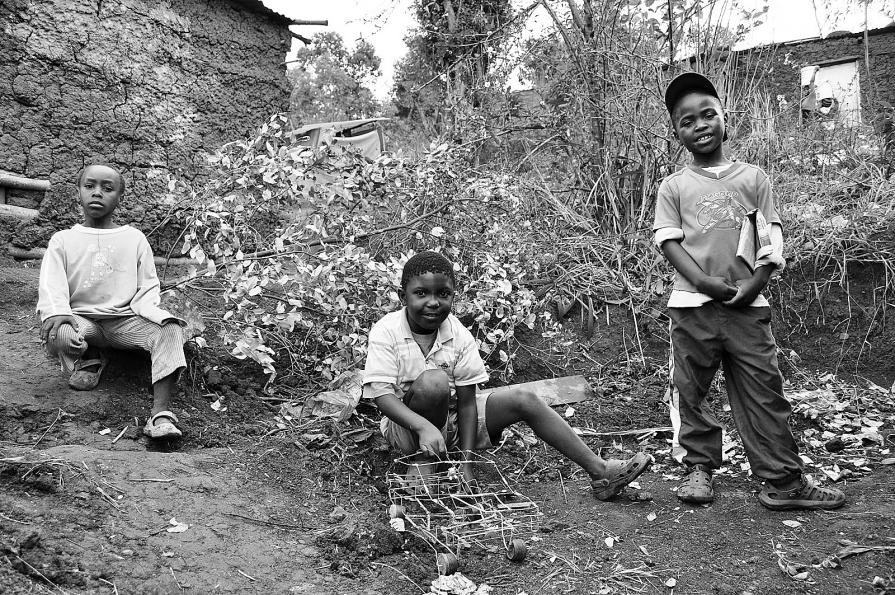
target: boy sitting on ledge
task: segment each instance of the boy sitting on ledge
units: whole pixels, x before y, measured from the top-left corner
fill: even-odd
[[[116,169],[102,165],[91,165],[84,168],[76,178],[84,223],[53,234],[41,265],[37,311],[41,319],[40,336],[49,353],[59,357],[63,370],[70,372],[69,386],[77,390],[91,390],[96,387],[108,360],[103,348],[140,349],[150,352],[152,363],[152,385],[154,401],[150,416],[143,430],[149,438],[168,439],[181,436],[176,415],[170,411],[171,397],[180,374],[186,365],[183,347],[182,321],[159,307],[160,289],[151,249],[143,233],[128,225],[119,226],[113,222],[113,215],[124,192],[124,179]]]

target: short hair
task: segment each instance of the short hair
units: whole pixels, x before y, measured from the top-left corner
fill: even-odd
[[[423,251],[411,257],[405,264],[402,271],[401,280],[401,288],[404,289],[412,278],[418,276],[428,273],[442,274],[449,278],[452,283],[456,284],[456,280],[452,263],[442,254],[432,251]]]
[[[97,163],[93,163],[84,166],[79,171],[76,177],[76,186],[80,186],[83,177],[85,172],[89,167],[98,166],[108,167],[117,173],[120,186],[121,193],[124,194],[125,188],[125,180],[119,169],[109,164]]]

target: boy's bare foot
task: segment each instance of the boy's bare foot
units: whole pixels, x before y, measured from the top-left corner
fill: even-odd
[[[592,477],[591,485],[594,496],[600,500],[609,500],[618,494],[630,483],[651,466],[652,460],[650,456],[641,452],[626,460],[610,459],[605,461],[606,468],[605,475],[599,478]]]

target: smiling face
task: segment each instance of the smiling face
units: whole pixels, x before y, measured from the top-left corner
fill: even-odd
[[[450,313],[455,293],[454,283],[449,277],[441,273],[426,272],[412,277],[408,281],[403,291],[402,297],[406,303],[407,318],[412,331],[419,334],[428,334],[436,331]]]
[[[725,124],[722,107],[718,98],[703,92],[696,91],[683,96],[676,104],[672,113],[672,121],[676,136],[686,149],[692,153],[696,162],[710,165],[714,162],[723,160],[722,148],[725,130]]]
[[[78,184],[78,192],[84,215],[85,226],[98,228],[111,227],[111,215],[117,207],[122,193],[121,175],[114,169],[108,166],[94,165],[85,168]]]

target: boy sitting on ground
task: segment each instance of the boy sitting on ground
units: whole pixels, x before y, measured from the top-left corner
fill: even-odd
[[[391,446],[407,455],[421,451],[418,461],[432,460],[458,448],[462,451],[491,448],[499,443],[503,429],[517,422],[526,422],[540,438],[588,472],[594,496],[601,500],[610,499],[648,468],[652,460],[642,452],[627,460],[604,460],[587,446],[558,413],[533,393],[507,387],[477,391],[477,385],[489,379],[473,336],[451,312],[455,291],[455,277],[452,263],[439,253],[423,252],[410,258],[403,268],[400,295],[405,305],[401,310],[388,314],[375,324],[369,334],[363,393],[364,398],[373,399],[383,415],[381,430]],[[474,480],[469,464],[461,468],[467,480]],[[423,466],[417,465],[413,469],[420,473]]]
[[[665,178],[659,187],[654,226],[655,241],[676,271],[675,285],[667,307],[671,325],[671,378],[666,398],[669,403],[674,434],[672,455],[687,467],[687,474],[676,495],[682,502],[705,503],[713,501],[712,472],[722,464],[722,428],[705,402],[714,375],[722,363],[731,410],[753,473],[766,482],[758,501],[769,509],[833,509],[844,505],[845,497],[840,490],[816,486],[803,475],[803,464],[789,425],[791,408],[783,393],[783,380],[778,367],[776,343],[770,329],[770,307],[762,292],[774,270],[784,268],[782,229],[771,193],[769,178],[759,167],[729,160],[722,151],[726,133],[723,107],[713,83],[692,71],[676,77],[666,89],[665,101],[677,139],[692,154],[693,164]],[[755,242],[752,230],[769,227],[768,244]],[[756,255],[755,243],[763,248],[753,267],[746,263]],[[740,243],[743,225],[754,240]],[[751,246],[751,256],[740,246]],[[749,214],[757,218],[754,227]]]
[[[181,432],[174,424],[179,421],[171,409],[171,397],[180,374],[186,365],[183,347],[182,321],[160,308],[160,289],[151,249],[143,233],[128,225],[119,226],[113,222],[113,214],[125,189],[124,179],[116,169],[102,165],[91,165],[84,168],[76,178],[84,223],[53,234],[41,265],[37,311],[42,321],[40,335],[50,354],[58,356],[63,369],[70,373],[69,386],[77,390],[90,390],[96,387],[108,361],[104,348],[141,349],[151,354],[153,402],[151,414],[143,430],[148,437],[168,439],[181,436]]]

